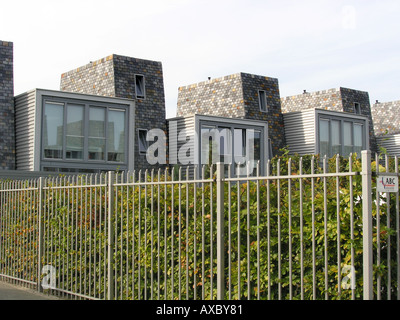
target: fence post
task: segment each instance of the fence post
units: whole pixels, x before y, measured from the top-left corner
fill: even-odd
[[[108,216],[108,238],[107,245],[108,243],[107,252],[108,256],[107,277],[108,287],[107,296],[107,300],[114,300],[114,269],[113,271],[114,247],[114,189],[115,173],[112,171],[108,171],[108,180],[107,184],[108,190],[108,206],[107,210]]]
[[[224,276],[225,269],[224,264],[225,255],[224,252],[224,180],[224,163],[218,162],[217,165],[217,174],[216,185],[217,189],[216,193],[217,199],[217,300],[223,300],[225,295]]]
[[[44,247],[43,240],[43,236],[44,238],[43,231],[44,227],[43,222],[43,207],[44,203],[43,198],[43,177],[40,177],[38,181],[38,259],[37,280],[37,289],[39,292],[43,292],[43,289],[41,285],[41,273],[42,269],[43,245]]]
[[[373,269],[372,236],[372,186],[371,155],[371,151],[365,150],[360,153],[362,153],[362,194],[363,216],[363,296],[364,300],[373,300]]]

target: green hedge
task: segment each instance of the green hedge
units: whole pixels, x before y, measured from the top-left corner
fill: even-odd
[[[338,187],[335,178],[298,179],[251,182],[225,184],[225,270],[226,298],[237,299],[307,299],[352,299],[352,290],[341,288],[338,276],[344,267],[353,265],[356,273],[355,299],[362,299],[362,226],[361,175],[352,177],[353,198],[350,197],[349,177],[340,177]],[[117,187],[115,201],[114,241],[115,299],[216,299],[217,258],[216,251],[216,186],[211,179],[208,183],[143,186]],[[107,210],[106,187],[51,189],[46,192],[44,225],[45,235],[43,265],[49,264],[57,268],[57,285],[65,290],[102,298],[106,298],[107,286]],[[387,294],[388,269],[387,252],[388,237],[391,236],[391,285],[396,288],[395,202],[391,201],[391,228],[386,227],[386,197],[380,197],[380,234],[381,262],[379,266],[374,265],[374,289],[376,294],[377,287],[376,278],[380,277],[382,298]],[[271,175],[277,174],[278,160],[281,175],[287,175],[289,164],[292,176],[300,173],[300,156],[289,156],[285,151],[282,156],[271,161]],[[302,173],[310,173],[313,158],[316,173],[322,173],[320,158],[302,157]],[[376,230],[376,210],[374,205],[374,263],[376,263],[377,237]],[[349,171],[349,159],[339,158],[340,172]],[[361,161],[354,156],[352,160],[352,171],[361,171]],[[336,172],[336,158],[329,159],[327,171]],[[338,266],[338,232],[337,213],[338,209],[340,234],[340,266]],[[171,180],[172,173],[166,176],[155,176],[154,180]],[[2,233],[7,236],[18,230],[16,225]],[[27,215],[21,214],[19,225],[26,223]],[[8,249],[8,262],[13,260],[12,252]],[[354,234],[351,240],[351,219],[353,219]],[[20,195],[19,201],[31,201]],[[1,219],[7,219],[3,208]],[[353,202],[353,218],[349,209]],[[65,184],[73,187],[74,181]],[[1,264],[6,264],[3,254]],[[337,187],[340,197],[337,203]],[[351,249],[355,252],[351,260]]]

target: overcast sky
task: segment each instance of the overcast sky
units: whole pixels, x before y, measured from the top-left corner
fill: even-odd
[[[118,0],[108,1],[102,0],[34,1],[14,0],[2,2],[0,8],[0,40],[14,42],[14,71],[16,95],[34,88],[52,89],[59,90],[60,74],[111,54],[117,54],[159,61],[163,64],[167,117],[175,117],[178,87],[239,72],[244,72],[278,78],[282,97],[302,93],[305,88],[309,92],[340,87],[346,87],[370,92],[370,102],[400,100],[400,0],[244,0]]]

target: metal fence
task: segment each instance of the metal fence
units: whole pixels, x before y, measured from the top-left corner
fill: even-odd
[[[268,162],[266,176],[260,176],[257,164],[254,175],[235,176],[236,167],[219,164],[194,170],[194,178],[187,168],[154,171],[44,178],[1,182],[0,189],[0,279],[20,283],[61,296],[88,299],[302,299],[399,299],[399,193],[380,193],[375,187],[380,170],[398,177],[398,158],[371,161],[369,152],[363,152],[361,160],[352,155],[349,159],[285,158]]]

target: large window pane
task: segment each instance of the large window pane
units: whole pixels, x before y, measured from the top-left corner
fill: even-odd
[[[231,156],[232,152],[232,144],[231,129],[229,128],[225,128],[221,127],[220,129],[219,127],[220,138],[219,142],[220,150],[220,154],[219,152],[220,157],[220,161],[226,163],[224,164],[229,164],[233,161]]]
[[[249,152],[254,156],[252,156],[254,161],[252,171],[254,172],[251,174],[256,175],[257,171],[257,164],[261,159],[261,131],[255,130],[254,131],[252,141],[249,141],[250,145],[250,149]]]
[[[338,155],[336,154],[341,154],[341,150],[340,129],[340,121],[336,120],[332,120],[331,123],[331,135],[332,139],[331,143],[332,147],[332,154],[331,152],[330,156]]]
[[[218,150],[215,148],[219,145],[215,141],[215,135],[217,131],[215,127],[214,126],[202,125],[201,128],[201,157],[200,161],[201,165],[210,165],[213,161],[213,159],[215,163],[217,161],[216,157],[218,154]]]
[[[354,124],[354,152],[357,153],[357,156],[360,157],[363,145],[363,125],[359,124]]]
[[[83,128],[84,110],[84,106],[74,105],[68,105],[67,107],[66,142],[66,159],[83,159],[83,153],[84,133]]]
[[[352,140],[353,142],[352,129],[352,123],[346,121],[345,123],[344,121],[343,134],[344,154],[342,155],[347,157],[349,154],[353,152],[353,145]]]
[[[328,156],[330,155],[329,148],[329,122],[330,121],[321,119],[319,122],[319,126],[320,148],[320,154],[322,157],[326,155]]]
[[[117,110],[109,110],[108,119],[108,161],[112,161],[123,162],[125,157],[125,112]]]
[[[89,110],[89,127],[88,150],[88,158],[91,160],[105,160],[105,108],[101,108],[91,107]]]
[[[61,104],[50,103],[46,103],[44,110],[43,140],[44,152],[44,158],[63,159],[63,132],[64,106]]]

